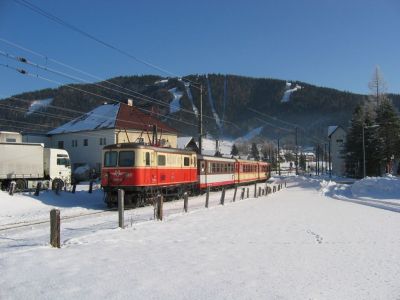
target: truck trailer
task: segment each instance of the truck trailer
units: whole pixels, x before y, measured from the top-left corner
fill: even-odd
[[[16,190],[21,191],[30,188],[35,188],[39,181],[43,187],[54,189],[57,185],[63,187],[71,183],[71,169],[69,156],[66,150],[61,149],[45,148],[43,144],[27,143],[0,143],[0,180],[1,188],[4,189],[8,187],[12,181],[16,181]]]

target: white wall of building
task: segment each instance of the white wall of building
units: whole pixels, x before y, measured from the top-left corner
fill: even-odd
[[[332,174],[340,176],[345,175],[345,159],[341,156],[343,156],[342,150],[343,152],[346,140],[347,133],[340,127],[339,127],[330,135],[331,149],[332,172]]]
[[[72,167],[75,168],[80,165],[88,164],[91,168],[95,168],[98,172],[100,170],[102,155],[102,150],[105,145],[114,144],[115,142],[115,133],[114,129],[107,129],[103,130],[72,133],[66,133],[53,135],[51,139],[52,148],[59,148],[61,141],[63,144],[63,148],[68,151],[69,155],[70,155]],[[87,145],[85,145],[85,140],[87,140]]]

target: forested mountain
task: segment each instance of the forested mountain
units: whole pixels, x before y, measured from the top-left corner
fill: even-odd
[[[206,133],[215,137],[237,138],[245,135],[255,129],[262,137],[272,139],[280,138],[288,143],[292,142],[296,124],[299,128],[299,144],[309,144],[326,137],[328,125],[340,125],[347,128],[352,113],[357,104],[365,100],[367,96],[320,87],[301,82],[288,82],[281,80],[262,78],[252,78],[232,75],[211,74],[207,75],[189,75],[184,80],[163,78],[159,76],[126,76],[113,78],[107,81],[92,84],[68,85],[57,88],[25,93],[0,101],[0,130],[39,132],[46,132],[106,102],[119,101],[126,102],[128,98],[133,99],[135,105],[167,122],[183,135],[197,135],[197,113],[200,109],[200,84],[203,88],[203,122]],[[400,104],[400,95],[389,95],[398,108]],[[48,106],[40,106],[40,100],[53,99]],[[172,102],[175,107],[170,107]]]

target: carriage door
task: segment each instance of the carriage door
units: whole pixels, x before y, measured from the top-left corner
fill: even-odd
[[[151,184],[152,182],[152,173],[150,156],[150,152],[144,152],[144,180],[145,184]]]

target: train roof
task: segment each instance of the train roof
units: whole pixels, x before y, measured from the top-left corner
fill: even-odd
[[[203,155],[198,155],[198,159],[208,160],[217,161],[234,162],[236,162],[236,159],[234,158],[227,158],[215,156]]]
[[[188,150],[174,148],[160,147],[138,143],[121,143],[117,144],[113,144],[103,147],[103,150],[128,149],[147,149],[160,152],[175,153],[177,153],[189,155],[196,154],[196,152]]]

